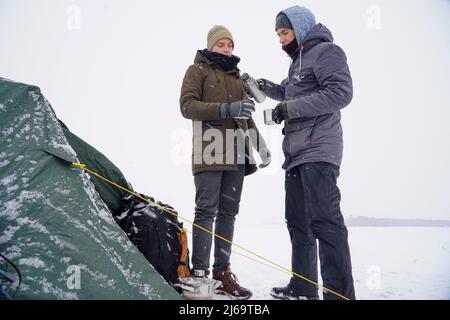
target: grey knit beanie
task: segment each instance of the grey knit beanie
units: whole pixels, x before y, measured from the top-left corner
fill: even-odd
[[[288,17],[282,12],[281,12],[276,16],[275,30],[277,30],[280,28],[282,28],[293,29],[292,25]]]

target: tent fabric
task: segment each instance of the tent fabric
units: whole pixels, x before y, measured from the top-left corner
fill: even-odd
[[[179,294],[167,284],[130,241],[114,220],[110,210],[95,188],[90,176],[80,169],[72,166],[71,162],[79,162],[80,158],[69,142],[52,108],[38,87],[19,83],[0,78],[0,251],[18,267],[22,275],[22,283],[14,299],[180,299]],[[103,197],[113,207],[117,205],[113,192],[108,194],[107,188],[97,187],[104,193]],[[121,175],[119,170],[102,158],[106,171]],[[79,270],[78,285],[74,277]],[[75,147],[78,152],[83,148]]]
[[[118,168],[100,152],[70,131],[64,123],[59,120],[61,126],[64,134],[69,143],[76,153],[80,163],[84,164],[91,170],[127,189],[131,191],[134,191],[129,183]],[[128,193],[95,176],[91,176],[91,179],[97,191],[114,216],[123,209],[122,198],[126,197]]]

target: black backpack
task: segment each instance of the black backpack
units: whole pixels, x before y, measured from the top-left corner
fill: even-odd
[[[177,218],[177,212],[169,205],[157,201],[157,205],[168,210],[176,215],[171,214],[133,195],[129,195],[123,198],[123,210],[115,216],[116,221],[125,232],[130,240],[153,266],[164,278],[168,283],[172,285],[179,282],[179,267],[189,270],[188,254],[184,254],[184,262],[182,258],[182,244],[179,234],[184,232],[183,225]],[[154,199],[144,195],[140,195],[153,203],[155,203]],[[187,242],[185,242],[186,249],[187,251]]]

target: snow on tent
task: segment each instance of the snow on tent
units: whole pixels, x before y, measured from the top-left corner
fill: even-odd
[[[120,198],[124,196],[124,192],[90,176],[82,170],[70,165],[74,162],[88,163],[92,170],[105,173],[112,180],[123,186],[131,188],[119,170],[106,157],[74,135],[59,121],[50,105],[37,87],[19,83],[0,78],[0,253],[14,264],[20,272],[22,282],[17,291],[8,292],[16,299],[179,299],[179,295],[162,277],[131,242],[113,218],[112,212],[120,208]],[[0,270],[4,265],[4,261],[0,260]]]

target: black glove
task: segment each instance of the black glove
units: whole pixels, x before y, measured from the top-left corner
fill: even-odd
[[[284,120],[290,119],[289,118],[287,108],[287,103],[285,102],[280,102],[272,112],[272,118],[275,123],[279,124]]]
[[[258,82],[259,90],[260,90],[264,92],[266,88],[266,81],[268,80],[261,78],[257,79],[256,80],[257,84]]]
[[[262,92],[264,92],[266,87],[266,82],[267,80],[260,78],[262,79],[257,79],[255,80],[258,86],[258,89]],[[255,99],[253,95],[252,95],[250,90],[246,89],[247,94],[250,99]]]
[[[249,119],[251,118],[251,113],[255,111],[255,103],[250,100],[243,100],[230,103],[223,103],[220,107],[220,118],[224,119],[226,118]]]

